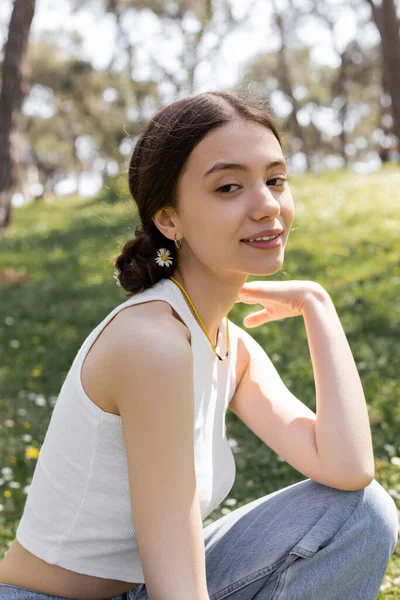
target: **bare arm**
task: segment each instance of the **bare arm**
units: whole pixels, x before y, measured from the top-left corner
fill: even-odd
[[[357,479],[363,472],[366,479],[372,479],[374,475],[374,462],[373,447],[368,412],[361,382],[350,347],[333,303],[328,293],[323,290],[309,293],[304,303],[303,314],[313,368],[316,391],[316,413],[315,434],[317,449],[322,462],[331,473],[337,473],[339,478],[344,472],[349,474],[349,482],[351,486],[352,472]]]
[[[147,591],[151,600],[209,600],[206,582],[204,541],[200,508],[196,485],[194,462],[194,392],[192,348],[170,317],[163,315],[129,331],[121,331],[114,351],[113,365],[115,381],[115,400],[121,415],[127,452],[132,512]]]

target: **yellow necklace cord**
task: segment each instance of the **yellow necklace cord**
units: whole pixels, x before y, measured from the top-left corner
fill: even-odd
[[[174,278],[170,275],[170,279],[176,283],[180,288],[185,295],[189,302],[201,326],[209,341],[213,351],[220,361],[223,361],[227,359],[229,355],[229,347],[230,349],[229,340],[229,332],[228,315],[225,316],[226,322],[226,334],[227,344],[226,353],[225,357],[221,357],[216,351],[216,346],[214,346],[199,315],[195,307],[188,294],[182,285]]]

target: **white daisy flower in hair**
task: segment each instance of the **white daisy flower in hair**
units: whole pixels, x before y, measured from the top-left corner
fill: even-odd
[[[113,278],[116,279],[116,285],[120,287],[121,287],[121,283],[120,283],[118,275],[118,271],[116,269],[114,272]]]
[[[167,267],[171,265],[173,261],[173,260],[170,256],[170,252],[168,249],[164,248],[160,248],[157,252],[157,258],[155,258],[155,261],[159,264],[157,265],[162,266],[166,265]]]

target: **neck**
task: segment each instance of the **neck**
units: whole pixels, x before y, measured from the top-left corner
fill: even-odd
[[[235,303],[239,292],[248,277],[243,275],[236,276],[236,280],[232,278],[224,280],[219,276],[206,275],[190,272],[181,273],[177,268],[173,274],[173,278],[181,284],[189,296],[195,307],[214,346],[217,346],[219,329],[221,322],[230,311]],[[185,295],[183,293],[184,298],[188,305],[195,319],[197,318]]]

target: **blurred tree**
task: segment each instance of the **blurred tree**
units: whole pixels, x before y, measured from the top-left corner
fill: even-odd
[[[400,20],[397,14],[397,9],[395,0],[383,0],[379,3],[375,3],[374,0],[367,0],[372,10],[372,16],[380,35],[381,43],[382,77],[382,85],[383,91],[391,100],[391,108],[393,123],[393,131],[400,142]]]
[[[273,32],[278,36],[278,49],[255,57],[249,64],[245,80],[251,80],[261,96],[273,99],[282,106],[281,126],[285,134],[285,145],[289,156],[301,151],[304,156],[304,169],[313,171],[320,169],[323,161],[329,155],[345,168],[353,161],[365,158],[369,150],[368,141],[375,131],[380,102],[379,91],[379,49],[371,46],[366,53],[360,39],[354,39],[340,48],[335,33],[340,12],[327,0],[311,0],[312,10],[310,4],[288,0],[291,10],[282,10],[277,2],[273,2]],[[338,66],[334,67],[315,62],[312,58],[312,48],[304,45],[298,33],[302,25],[308,22],[312,14],[314,24],[319,21],[328,29],[332,39],[332,45],[338,56]],[[358,15],[359,30],[362,31],[367,16]]]
[[[98,172],[117,175],[125,165],[127,157],[143,123],[149,118],[149,114],[163,104],[161,89],[168,81],[173,99],[182,93],[192,93],[195,73],[200,64],[214,57],[225,35],[237,25],[231,14],[229,3],[224,0],[220,7],[225,9],[215,22],[215,15],[210,2],[202,0],[180,2],[173,6],[155,2],[140,3],[115,0],[102,3],[102,10],[114,16],[117,32],[115,48],[109,64],[103,69],[96,70],[91,64],[78,58],[83,52],[81,39],[74,32],[73,39],[67,40],[65,31],[46,33],[40,41],[32,45],[29,56],[31,97],[46,97],[51,106],[51,115],[31,114],[26,117],[27,144],[26,161],[36,169],[43,191],[41,198],[48,199],[52,197],[54,185],[68,175],[75,175],[78,190],[80,173],[95,164]],[[161,64],[162,55],[147,56],[150,72],[148,78],[136,77],[137,70],[143,66],[138,60],[139,45],[132,32],[132,24],[144,9],[154,13],[161,22],[162,30],[180,39],[179,68],[173,71]],[[207,52],[202,51],[201,45],[205,32],[217,28],[220,35],[214,35],[214,42]],[[99,10],[99,3],[88,0],[73,0],[76,12],[84,7],[94,10]],[[61,50],[60,39],[64,47],[74,48],[73,56],[65,56],[65,50]],[[187,27],[187,19],[196,20],[196,27]]]
[[[273,0],[274,11],[273,16],[274,22],[279,33],[280,41],[280,47],[277,53],[277,61],[280,74],[280,90],[289,97],[291,101],[293,109],[291,116],[291,127],[296,138],[301,141],[303,151],[305,156],[306,165],[306,171],[309,171],[312,165],[311,145],[310,147],[311,138],[306,135],[299,119],[299,113],[300,105],[298,100],[294,91],[292,72],[290,65],[290,50],[288,47],[288,38],[290,34],[289,28],[285,26],[288,21],[279,11],[275,0]],[[295,15],[291,12],[291,18]]]
[[[4,233],[10,222],[12,196],[15,190],[18,175],[19,163],[18,131],[20,127],[20,119],[22,103],[26,90],[24,83],[27,47],[31,25],[35,9],[35,0],[14,0],[2,67],[2,83],[0,95],[0,233]]]
[[[26,116],[27,146],[27,161],[37,169],[38,177],[43,189],[41,198],[48,200],[52,198],[54,186],[59,180],[72,175],[76,181],[77,192],[82,171],[92,171],[95,164],[97,172],[113,167],[116,172],[125,160],[125,155],[120,151],[120,147],[126,136],[125,126],[127,121],[128,83],[124,74],[117,71],[95,70],[92,64],[74,56],[63,54],[57,42],[57,31],[52,37],[47,34],[45,38],[32,45],[29,57],[31,93],[27,100],[35,100],[40,102],[42,110],[47,101],[46,114],[31,113]],[[137,93],[147,97],[152,94],[152,86],[137,83]],[[78,50],[82,40],[78,40],[75,35],[74,43]]]
[[[168,82],[172,84],[175,97],[185,92],[190,95],[193,91],[195,72],[201,63],[215,59],[216,53],[220,51],[225,38],[236,28],[247,20],[258,0],[247,1],[247,12],[240,22],[234,17],[230,0],[221,0],[217,2],[210,0],[177,0],[173,3],[162,0],[101,0],[105,12],[114,15],[118,32],[116,49],[108,68],[112,69],[117,61],[121,60],[121,53],[125,55],[126,74],[134,87],[134,73],[137,66],[137,43],[131,34],[130,25],[142,11],[153,13],[159,20],[165,34],[173,34],[181,43],[181,50],[178,57],[179,67],[173,71],[162,64],[162,53],[158,54],[155,60],[153,55],[148,57],[150,65],[154,70],[153,77],[160,83]],[[89,6],[98,6],[98,0],[71,0],[76,10]],[[215,39],[212,44],[203,44],[205,36],[209,34]]]

